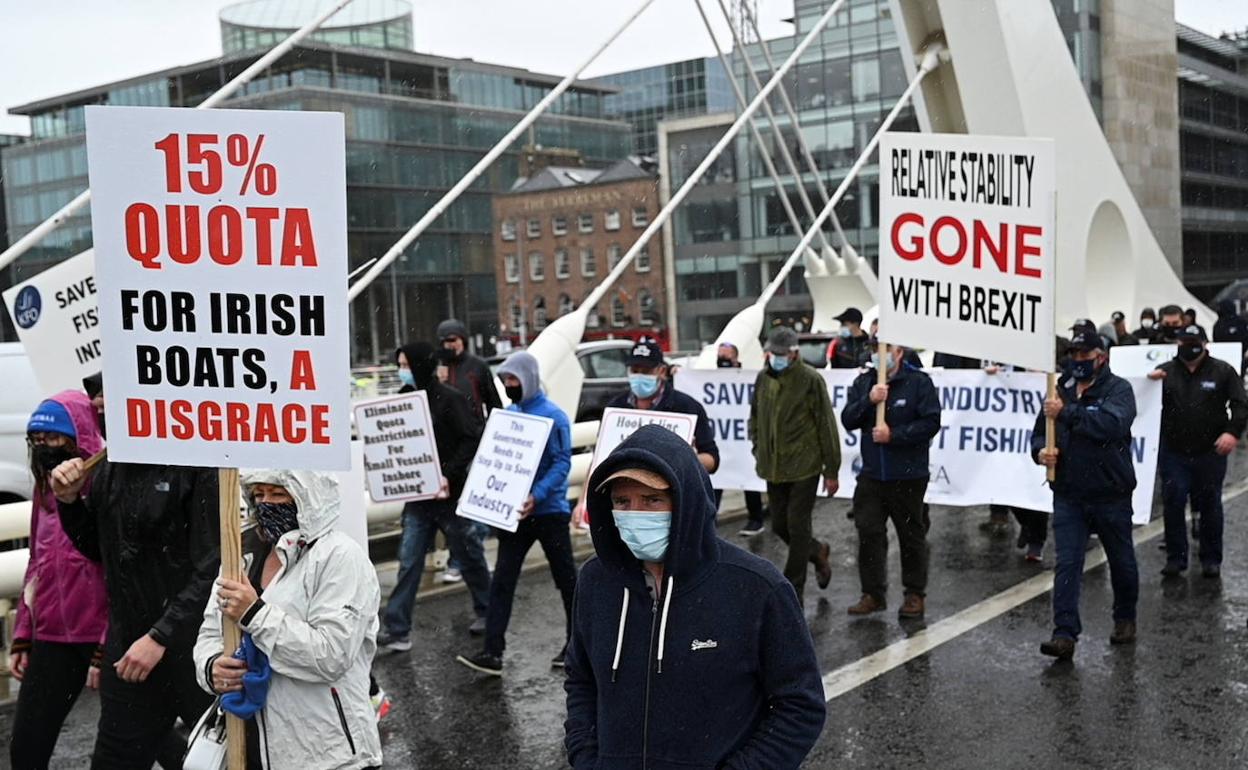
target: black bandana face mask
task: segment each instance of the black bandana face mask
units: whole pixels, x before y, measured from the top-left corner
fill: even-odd
[[[33,467],[43,478],[47,478],[54,469],[62,463],[78,456],[76,452],[64,446],[54,447],[43,444],[37,444],[31,447],[32,463]]]
[[[285,533],[298,529],[297,508],[295,502],[283,503],[260,502],[256,504],[256,515],[263,539],[267,542],[274,543]]]

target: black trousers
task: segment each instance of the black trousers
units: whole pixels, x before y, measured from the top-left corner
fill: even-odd
[[[534,542],[540,543],[550,567],[554,582],[561,595],[565,613],[565,636],[570,633],[572,607],[575,590],[576,572],[569,529],[570,515],[532,515],[521,521],[515,534],[495,529],[498,540],[498,552],[491,584],[486,618],[485,651],[501,657],[505,649],[505,635],[510,619],[516,587],[526,557]]]
[[[813,536],[812,517],[820,476],[816,476],[795,482],[779,483],[766,482],[772,515],[772,531],[788,545],[788,555],[782,572],[794,587],[800,600],[803,596],[808,564],[817,564],[819,552],[823,544]]]
[[[928,479],[881,481],[859,476],[853,502],[855,516],[854,520],[859,536],[858,562],[862,592],[872,596],[882,603],[886,601],[887,587],[887,553],[888,549],[887,522],[891,520],[898,537],[902,568],[902,581],[905,592],[924,596],[928,577],[929,551],[926,535],[931,523],[923,502]]]
[[[761,525],[764,519],[764,508],[762,500],[762,493],[758,491],[745,490],[744,493],[745,502],[748,514],[748,522]]]
[[[1048,524],[1048,515],[1043,512],[1029,510],[1005,505],[994,504],[990,506],[990,511],[993,516],[1003,518],[1012,513],[1020,527],[1020,542],[1030,546],[1043,546],[1047,540]]]
[[[47,642],[35,640],[29,654],[28,666],[19,691],[10,744],[10,757],[13,770],[43,770],[48,767],[65,719],[84,688],[91,658],[97,645]]]
[[[122,657],[129,646],[110,643],[106,648],[101,673],[100,693],[101,709],[92,766],[93,770],[149,770],[158,757],[167,752],[167,739],[176,720],[179,716],[188,727],[193,726],[214,698],[198,686],[189,643],[167,649],[165,655],[144,682],[130,683],[119,680],[113,664]]]

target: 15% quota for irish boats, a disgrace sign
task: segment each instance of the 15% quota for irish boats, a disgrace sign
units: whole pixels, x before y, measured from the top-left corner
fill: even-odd
[[[227,467],[251,466],[338,470],[350,467],[350,430],[344,125],[340,113],[105,107],[87,107],[86,120],[92,208],[110,457],[118,461]]]

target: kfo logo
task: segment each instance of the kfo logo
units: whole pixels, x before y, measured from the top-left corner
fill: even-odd
[[[35,286],[26,286],[19,293],[16,300],[15,319],[19,327],[23,329],[30,329],[40,319],[42,304],[41,294]]]

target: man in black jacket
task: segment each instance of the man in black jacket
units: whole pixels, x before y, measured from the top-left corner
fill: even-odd
[[[103,462],[95,471],[89,496],[80,495],[88,475],[79,458],[59,465],[51,476],[63,528],[81,553],[103,564],[109,603],[109,625],[100,680],[101,710],[92,768],[150,767],[165,748],[176,718],[192,726],[212,700],[197,685],[192,653],[212,586],[220,567],[217,469]]]
[[[463,323],[455,319],[447,319],[437,326],[437,336],[442,348],[449,353],[445,361],[447,369],[447,384],[455,388],[467,397],[474,413],[482,423],[493,409],[502,408],[501,400],[488,365],[481,359],[467,351],[467,330]]]
[[[417,342],[398,349],[396,357],[405,386],[400,392],[422,390],[427,394],[433,430],[443,477],[441,489],[436,499],[408,502],[403,509],[399,574],[383,615],[383,628],[377,639],[378,647],[398,651],[411,650],[410,634],[413,605],[419,589],[426,555],[438,530],[444,533],[451,556],[458,560],[471,594],[476,618],[470,631],[475,634],[483,634],[489,593],[490,576],[480,541],[469,536],[470,521],[457,516],[455,509],[480,438],[481,424],[473,415],[468,401],[458,390],[436,381],[434,349],[429,343]]]
[[[1160,454],[1158,464],[1162,482],[1167,562],[1161,573],[1168,577],[1179,576],[1188,567],[1188,540],[1184,517],[1189,496],[1193,509],[1200,512],[1200,555],[1204,577],[1219,578],[1222,559],[1223,514],[1222,490],[1227,468],[1227,456],[1234,451],[1248,424],[1248,402],[1240,374],[1234,367],[1208,355],[1204,331],[1193,324],[1179,333],[1177,357],[1161,365],[1149,375],[1151,379],[1164,380]]]
[[[1032,457],[1039,464],[1057,469],[1053,484],[1053,527],[1056,551],[1055,582],[1053,592],[1055,630],[1051,640],[1041,645],[1041,653],[1068,661],[1073,655],[1081,627],[1078,608],[1086,547],[1090,533],[1097,534],[1108,559],[1114,598],[1112,644],[1128,644],[1135,641],[1138,571],[1132,537],[1132,493],[1137,483],[1131,455],[1131,430],[1136,414],[1136,401],[1130,384],[1110,371],[1103,341],[1095,331],[1085,327],[1074,333],[1070,343],[1070,356],[1055,399],[1047,399],[1032,431]],[[1046,450],[1046,416],[1056,420],[1056,449]]]
[[[1240,368],[1241,374],[1248,366],[1248,320],[1236,312],[1236,307],[1234,302],[1230,300],[1223,300],[1217,305],[1218,319],[1213,328],[1212,336],[1213,342],[1241,342],[1244,361]]]
[[[929,556],[926,534],[931,523],[923,502],[929,478],[929,443],[940,431],[942,407],[929,375],[904,363],[906,348],[890,345],[886,361],[876,361],[876,366],[887,366],[888,385],[878,385],[876,369],[860,374],[851,386],[841,418],[845,429],[861,431],[861,467],[853,500],[854,520],[859,537],[858,563],[863,597],[848,609],[850,615],[865,615],[885,609],[887,590],[887,522],[891,519],[898,538],[901,556],[904,602],[898,613],[901,618],[919,618],[924,615]],[[885,424],[876,428],[876,405],[886,403]]]

